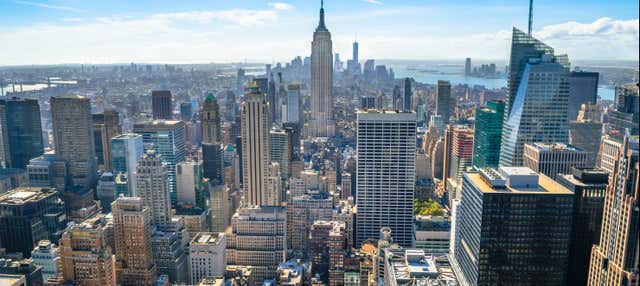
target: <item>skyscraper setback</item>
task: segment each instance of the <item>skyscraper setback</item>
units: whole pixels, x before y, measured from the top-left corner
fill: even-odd
[[[270,127],[268,105],[264,93],[261,92],[258,87],[252,86],[245,95],[242,105],[242,151],[243,187],[246,203],[254,206],[269,205],[267,198],[272,196],[267,196],[267,169],[270,162],[269,153],[269,125]]]
[[[222,138],[221,134],[220,123],[220,114],[218,102],[213,94],[209,93],[205,99],[201,113],[202,137],[203,143],[216,143],[220,142]]]
[[[334,135],[335,129],[333,118],[333,56],[331,35],[325,24],[324,9],[321,5],[319,23],[313,35],[311,59],[311,110],[312,108],[310,127],[310,134],[317,137],[329,137]]]
[[[589,271],[588,286],[606,285],[611,286],[638,285],[639,274],[638,237],[639,231],[638,222],[639,216],[638,212],[640,195],[640,173],[638,136],[632,137],[626,134],[614,163],[614,169],[606,190],[603,217],[601,229],[600,243],[593,248]]]

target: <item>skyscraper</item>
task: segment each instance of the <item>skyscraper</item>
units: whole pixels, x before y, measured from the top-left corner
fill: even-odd
[[[265,205],[267,196],[265,192],[267,191],[266,184],[267,168],[270,163],[269,152],[269,131],[270,129],[268,104],[264,95],[256,86],[250,87],[244,98],[242,105],[242,154],[243,176],[243,187],[245,199],[247,204],[256,206]]]
[[[471,58],[466,58],[465,61],[465,76],[470,76],[471,74]]]
[[[491,167],[497,167],[499,162],[499,157],[502,131],[505,105],[503,101],[488,101],[486,107],[480,107],[476,109],[475,119],[474,134],[473,166],[478,168]]]
[[[129,196],[136,196],[135,189],[135,175],[140,157],[144,154],[143,139],[141,135],[133,133],[129,133],[116,136],[111,139],[111,163],[114,175],[125,174],[129,180],[127,183],[128,192],[124,195]]]
[[[163,119],[168,120],[172,119],[172,108],[173,110],[172,101],[172,96],[170,90],[153,90],[152,93],[152,107],[153,119]]]
[[[209,93],[206,98],[203,105],[201,113],[202,139],[203,143],[216,143],[221,142],[222,139],[220,127],[220,115],[218,102],[213,94]]]
[[[151,218],[151,223],[162,229],[166,229],[170,227],[171,223],[171,204],[168,175],[167,167],[161,160],[159,156],[155,151],[151,150],[142,156],[138,163],[136,174],[136,191],[138,196],[142,198],[145,206],[149,209]]]
[[[333,118],[333,59],[331,35],[325,25],[324,12],[323,6],[321,4],[319,24],[314,33],[312,42],[311,65],[311,110],[312,108],[310,127],[310,134],[316,137],[329,137],[334,135],[335,129]]]
[[[95,149],[93,131],[93,126],[90,102],[88,98],[77,96],[68,96],[64,97],[51,97],[50,101],[56,160],[65,167],[66,174],[59,174],[65,177],[65,186],[81,186],[84,188],[92,188],[95,182],[96,168]]]
[[[569,62],[566,55],[553,55],[553,49],[529,35],[515,28],[513,28],[510,65],[509,92],[506,98],[506,105],[500,156],[500,166],[521,166],[524,144],[533,142],[568,143],[568,110],[569,86],[568,78],[569,74]]]
[[[300,92],[300,84],[289,84],[287,88],[287,93],[286,116],[286,120],[283,122],[294,123],[298,125],[298,126],[302,126],[303,122],[302,96]]]
[[[284,180],[288,179],[291,175],[291,162],[293,153],[292,140],[292,134],[284,130],[278,130],[272,129],[270,132],[270,148],[269,153],[270,157],[270,161],[278,163],[279,167],[280,174]]]
[[[121,133],[121,128],[119,118],[119,113],[114,109],[105,109],[103,113],[92,115],[93,123],[96,152],[96,156],[98,160],[97,164],[104,165],[104,170],[112,170],[111,159],[112,154],[111,149],[111,139]]]
[[[450,110],[451,106],[451,84],[447,81],[442,80],[438,80],[436,88],[436,115],[442,116],[444,123],[447,124],[449,120],[451,114]]]
[[[565,285],[569,255],[570,236],[573,208],[573,192],[549,178],[524,167],[500,167],[499,171],[492,168],[481,169],[479,173],[464,173],[462,183],[462,200],[456,211],[456,219],[454,232],[453,268],[462,285]]]
[[[44,149],[40,113],[40,108],[37,100],[18,98],[13,98],[9,99],[0,99],[0,166],[7,168],[17,168],[26,169],[30,159],[37,157],[43,154]]]
[[[133,124],[133,132],[142,135],[144,151],[155,150],[163,162],[167,164],[170,186],[172,194],[172,202],[175,198],[176,183],[175,178],[175,168],[176,164],[185,160],[186,151],[185,148],[185,123],[181,121],[163,120],[155,120],[146,122]]]
[[[405,111],[409,111],[413,110],[412,94],[411,79],[409,78],[405,78],[404,83],[404,97],[403,101],[404,105],[404,109]]]
[[[627,133],[624,138],[619,152],[615,160],[613,173],[606,190],[600,240],[599,244],[594,246],[592,252],[587,285],[591,286],[606,285],[611,286],[638,285],[639,277],[638,235],[639,231],[638,222],[639,213],[638,213],[640,194],[640,172],[638,139],[637,135],[632,137]]]
[[[394,241],[404,246],[411,246],[413,238],[413,202],[415,182],[416,116],[414,112],[401,112],[378,110],[357,110],[357,152],[358,156],[356,184],[356,200],[358,208],[358,214],[356,228],[356,246],[359,247],[366,239],[378,237],[381,227],[390,227],[394,234]]]
[[[180,203],[185,203],[196,206],[198,196],[205,192],[202,170],[202,162],[187,161],[179,163],[176,167],[177,179],[177,201]]]
[[[572,168],[571,173],[559,175],[556,180],[562,185],[571,190],[574,194],[574,202],[573,221],[571,231],[570,258],[567,285],[586,285],[589,271],[589,263],[593,246],[599,243],[605,194],[608,182],[608,173],[602,169],[580,168]]]
[[[576,120],[581,105],[589,103],[595,104],[597,101],[597,93],[599,77],[599,73],[595,72],[572,71],[569,75],[569,91],[568,114],[569,120]]]
[[[231,90],[227,90],[225,94],[225,117],[226,121],[233,122],[238,112],[237,111],[237,106],[235,93]]]
[[[116,274],[118,285],[142,285],[149,286],[154,284],[157,274],[157,269],[153,259],[151,239],[151,210],[145,206],[142,198],[136,197],[121,197],[112,203],[116,262]]]
[[[202,159],[203,177],[208,179],[215,185],[220,184],[224,182],[223,169],[224,169],[221,146],[220,144],[206,143],[202,143]]]
[[[359,62],[359,53],[358,48],[359,50],[359,45],[357,41],[354,41],[352,45],[352,59],[355,64],[358,64]]]

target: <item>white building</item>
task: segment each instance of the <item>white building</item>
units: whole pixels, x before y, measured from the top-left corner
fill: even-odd
[[[60,259],[58,249],[55,244],[48,240],[41,240],[31,253],[31,258],[34,264],[42,267],[42,271],[43,281],[47,281],[50,277],[55,277],[59,274],[60,270]],[[0,283],[1,286],[5,284]]]
[[[225,251],[226,245],[226,238],[223,233],[215,233],[203,232],[197,234],[191,241],[189,247],[189,278],[191,284],[196,284],[204,278],[211,277],[222,276],[225,274],[226,264],[226,255]]]
[[[361,243],[367,239],[379,237],[380,229],[384,227],[391,228],[395,242],[405,247],[411,247],[413,239],[413,203],[415,184],[416,118],[415,112],[401,112],[385,110],[357,110],[357,151],[358,155],[356,189],[356,201],[358,208],[358,216],[356,228],[356,247],[360,247]]]
[[[177,200],[178,202],[191,204],[194,205],[196,204],[196,187],[197,189],[202,177],[202,162],[187,161],[189,162],[181,162],[176,165],[176,178]]]

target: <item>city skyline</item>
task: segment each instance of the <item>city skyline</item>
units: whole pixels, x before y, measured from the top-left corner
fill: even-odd
[[[181,2],[179,7],[168,3],[154,3],[152,7],[145,1],[104,3],[84,3],[80,1],[38,1],[4,0],[0,2],[0,42],[7,43],[0,58],[0,65],[60,64],[65,63],[91,63],[96,64],[134,62],[162,63],[259,62],[287,61],[296,56],[310,56],[310,46],[306,35],[317,23],[316,14],[320,3],[296,1],[281,2],[259,1],[219,1],[207,4],[191,1]],[[334,52],[341,54],[343,59],[349,58],[353,40],[360,42],[360,58],[395,59],[455,59],[469,56],[478,59],[507,59],[511,26],[526,29],[527,23],[528,1],[513,2],[491,1],[479,4],[467,0],[448,3],[439,0],[427,1],[400,1],[354,0],[350,1],[330,1],[325,4],[334,39]],[[605,3],[572,0],[561,3],[538,1],[534,3],[533,24],[533,36],[555,47],[559,53],[567,53],[574,59],[638,60],[638,4],[631,1],[617,1]],[[41,42],[47,42],[47,49],[41,49]]]

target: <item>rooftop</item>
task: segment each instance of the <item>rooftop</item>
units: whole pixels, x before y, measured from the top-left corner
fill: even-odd
[[[38,187],[18,187],[0,196],[0,204],[9,205],[17,205],[40,200],[50,196],[56,193],[56,188]]]
[[[536,142],[532,144],[525,144],[526,147],[526,145],[530,145],[532,146],[536,149],[540,151],[549,152],[582,152],[584,151],[574,146],[562,143],[548,143]]]
[[[394,277],[384,278],[389,280],[394,279],[396,283],[391,284],[398,285],[459,285],[446,256],[447,255],[438,256],[427,254],[422,250],[416,249],[387,249],[385,252],[385,268],[388,268],[389,273],[386,274]]]
[[[472,172],[464,173],[464,176],[477,188],[484,193],[500,193],[523,194],[546,194],[567,195],[574,194],[570,190],[556,182],[552,179],[542,174],[538,174],[526,167],[501,167],[499,173],[493,169],[490,173],[498,177],[493,180],[504,180],[505,184],[496,184],[487,178],[483,172]]]
[[[215,245],[219,244],[224,234],[220,233],[202,232],[200,232],[196,234],[196,236],[191,240],[190,244],[195,245]]]

